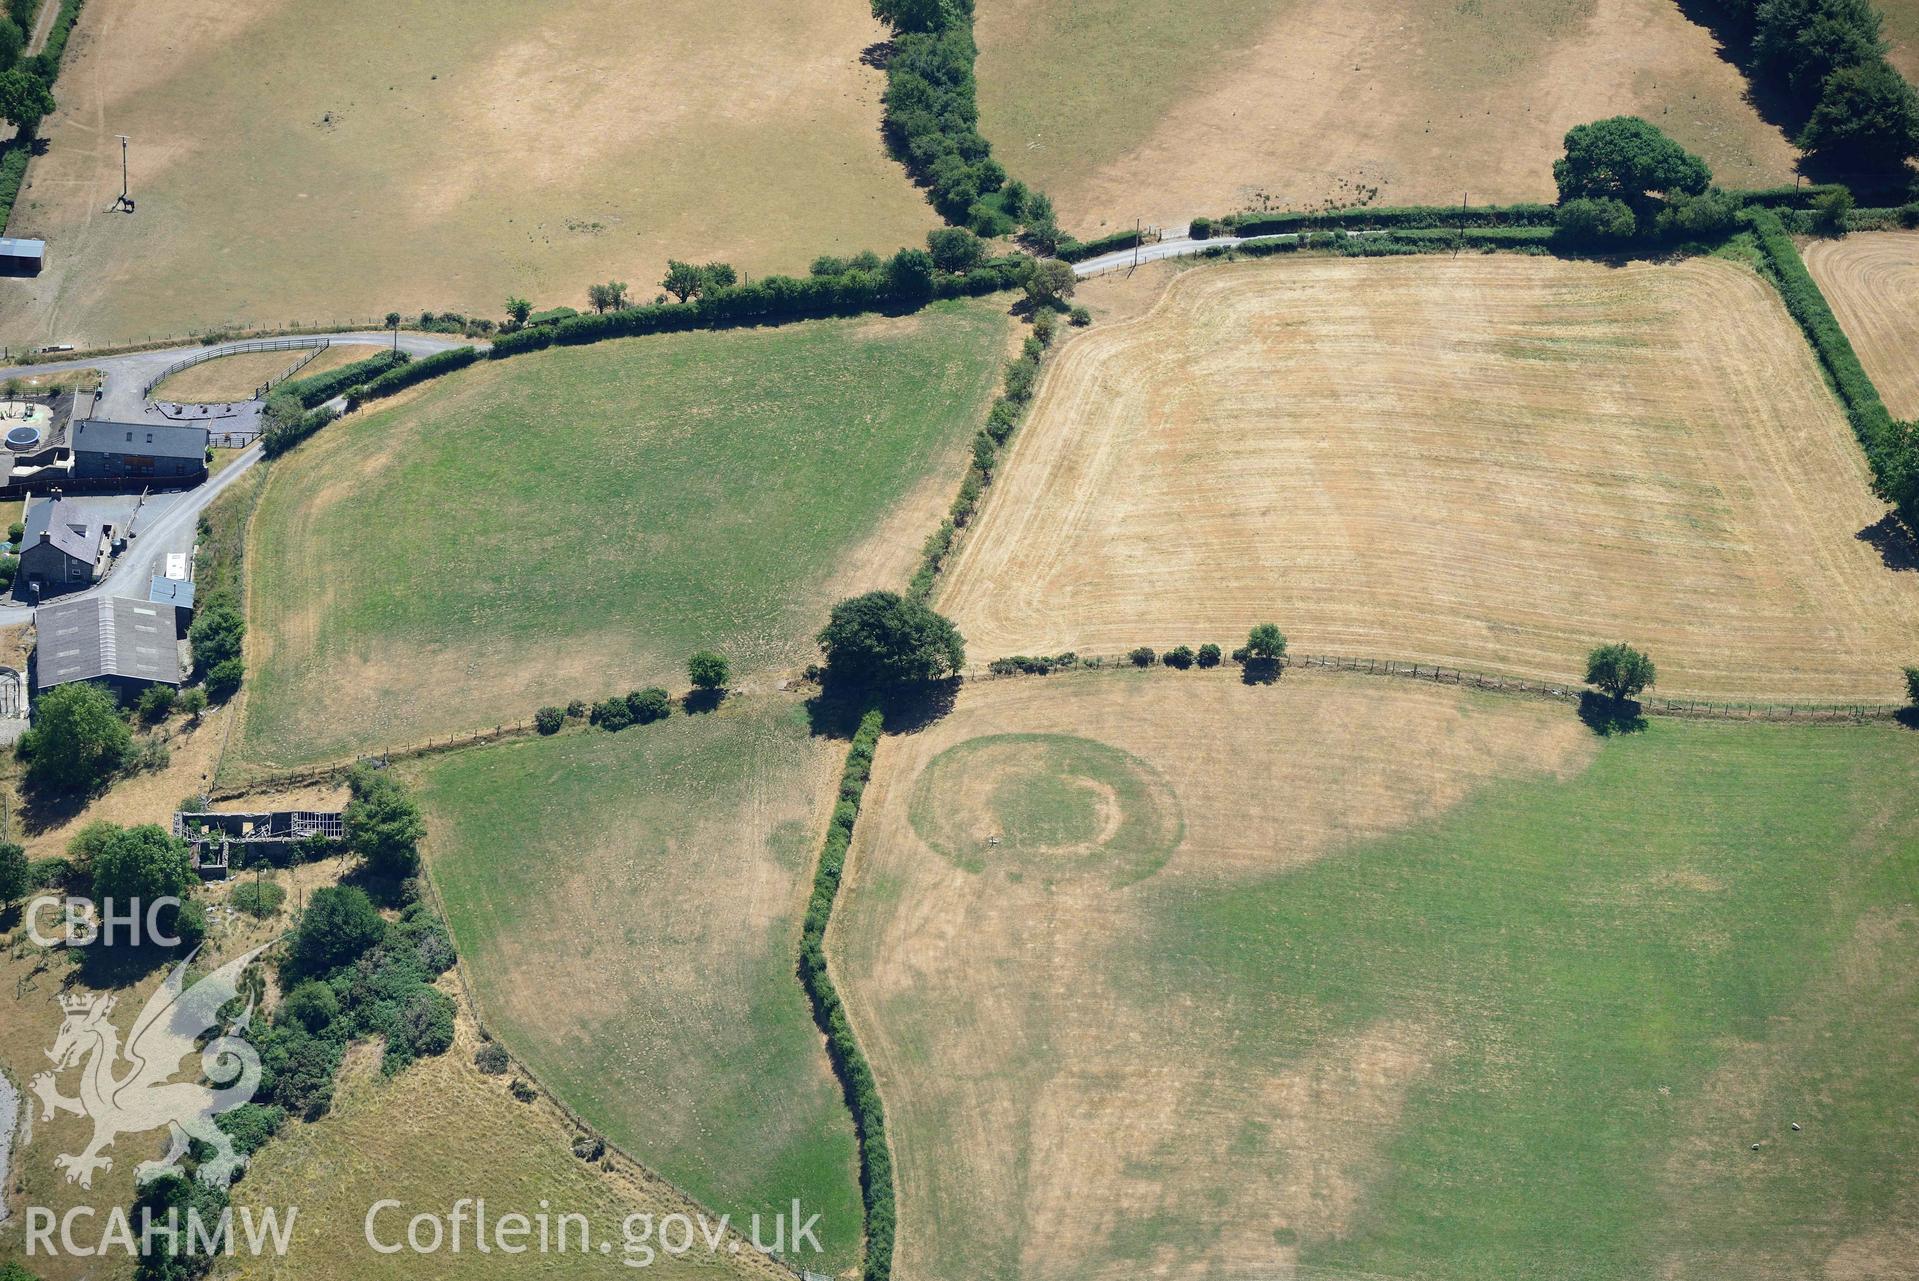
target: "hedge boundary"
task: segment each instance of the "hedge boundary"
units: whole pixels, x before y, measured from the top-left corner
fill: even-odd
[[[874,1078],[830,974],[825,951],[825,936],[843,877],[846,859],[883,723],[883,714],[875,708],[863,714],[843,768],[839,796],[824,840],[803,925],[798,965],[799,978],[811,1001],[815,1020],[827,1039],[829,1055],[853,1117],[859,1143],[861,1191],[865,1213],[865,1238],[861,1274],[864,1281],[890,1281],[897,1220],[894,1181],[882,1102]]]
[[[1215,228],[1224,228],[1241,237],[1308,231],[1438,228],[1546,227],[1555,225],[1556,207],[1542,204],[1518,204],[1506,206],[1384,206],[1320,212],[1285,212],[1274,214],[1242,214],[1214,221]]]
[[[291,396],[305,409],[311,409],[347,392],[356,386],[369,381],[410,359],[406,352],[388,351],[326,372],[285,382],[277,390],[277,394]]]
[[[1805,265],[1778,215],[1773,210],[1761,207],[1747,211],[1746,219],[1787,309],[1807,337],[1833,386],[1876,477],[1882,477],[1886,451],[1894,432],[1894,421],[1826,300]]]
[[[12,210],[23,186],[27,169],[37,141],[37,130],[23,130],[5,146],[4,155],[0,155],[0,228],[5,228],[10,221]],[[64,51],[84,0],[64,0],[49,31],[46,45],[39,54],[22,56],[19,66],[25,68],[36,61],[49,88],[56,84]],[[30,41],[32,34],[30,30],[24,33]]]

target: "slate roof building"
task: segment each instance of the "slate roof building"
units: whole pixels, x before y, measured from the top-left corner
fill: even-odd
[[[125,598],[97,596],[45,605],[36,613],[37,641],[34,657],[35,691],[78,681],[99,680],[118,687],[141,687],[153,684],[181,685],[182,679],[176,610],[172,605]]]
[[[91,586],[105,570],[110,550],[110,526],[75,503],[56,498],[30,504],[25,516],[15,596],[23,600],[35,600]]]
[[[127,423],[90,419],[75,423],[70,437],[74,456],[73,475],[76,479],[125,478],[129,479],[198,477],[205,474],[209,432],[205,426],[154,422]]]

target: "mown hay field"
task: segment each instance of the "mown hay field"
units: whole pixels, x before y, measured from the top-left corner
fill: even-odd
[[[1919,1060],[1913,962],[1919,961],[1919,818],[1899,799],[1919,778],[1919,741],[1897,727],[1797,728],[1656,720],[1645,732],[1598,739],[1565,707],[1371,677],[1290,671],[1273,687],[1161,669],[971,683],[941,723],[881,744],[828,946],[885,1099],[901,1188],[898,1276],[916,1278],[1675,1276],[1907,1275],[1919,1189],[1907,1157],[1919,1134],[1907,1090]]]
[[[1714,259],[1618,266],[1515,256],[1376,259],[1308,258],[1187,271],[1144,317],[1088,331],[1057,356],[938,598],[981,660],[1001,655],[1239,643],[1253,622],[1276,620],[1297,651],[1438,663],[1522,677],[1578,681],[1592,645],[1626,638],[1654,655],[1660,693],[1758,701],[1891,701],[1904,697],[1898,669],[1919,620],[1919,576],[1892,568],[1863,458],[1803,339],[1770,286],[1746,267]]]
[[[879,131],[882,73],[860,58],[885,33],[863,4],[832,0],[714,5],[685,1],[559,0],[534,12],[511,0],[396,8],[373,0],[90,0],[72,36],[44,156],[35,159],[8,233],[47,238],[50,267],[38,280],[10,285],[0,303],[0,340],[95,344],[244,323],[333,322],[434,309],[500,318],[508,294],[582,308],[589,283],[619,278],[650,299],[668,258],[725,259],[750,272],[802,271],[815,254],[917,245],[937,218],[885,150]],[[119,133],[129,134],[133,216],[111,211],[122,181]]]
[[[420,769],[430,832],[428,860],[464,964],[493,1032],[572,1108],[642,1161],[716,1211],[769,1217],[797,1200],[821,1218],[822,1257],[803,1251],[795,1263],[831,1275],[856,1262],[860,1221],[852,1126],[794,971],[799,923],[839,756],[831,742],[811,736],[802,706],[785,698],[765,698],[612,733],[594,729],[463,753]]]
[[[1618,114],[1644,115],[1707,160],[1724,186],[1757,186],[1792,180],[1796,151],[1747,103],[1745,82],[1709,33],[1668,0],[1472,0],[1443,4],[1401,0],[1227,0],[1184,11],[1171,23],[1161,9],[1106,0],[1060,5],[1031,0],[981,0],[979,11],[981,127],[1010,171],[1050,192],[1065,226],[1083,235],[1144,222],[1183,229],[1186,219],[1255,207],[1300,208],[1321,204],[1502,202],[1552,198],[1551,163],[1571,125]]]
[[[536,353],[457,372],[398,403],[336,423],[274,464],[253,528],[248,687],[234,768],[296,763],[527,720],[538,705],[684,682],[686,656],[703,647],[727,653],[742,677],[806,659],[832,598],[903,581],[952,489],[998,371],[1008,325],[1000,302],[941,303],[911,317],[810,322],[774,329],[667,335]]]
[[[1857,232],[1838,239],[1817,239],[1801,246],[1804,260],[1894,417],[1919,418],[1919,364],[1913,357],[1919,350],[1919,232]]]

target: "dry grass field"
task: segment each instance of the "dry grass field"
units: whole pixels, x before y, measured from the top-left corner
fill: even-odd
[[[335,321],[444,309],[499,318],[508,294],[581,307],[588,284],[615,277],[649,299],[669,257],[728,260],[751,272],[802,271],[815,254],[917,244],[937,219],[885,151],[878,130],[882,74],[859,59],[884,34],[863,3],[835,0],[715,5],[686,1],[559,0],[534,14],[512,0],[395,8],[374,0],[90,0],[68,51],[47,155],[34,161],[8,233],[49,240],[48,272],[8,288],[0,305],[0,340],[102,342],[239,322]],[[121,133],[130,133],[134,216],[109,211],[119,190]]]
[[[1871,538],[1886,509],[1869,495],[1864,461],[1805,344],[1771,288],[1748,269],[1718,260],[1620,267],[1509,256],[1360,260],[1325,258],[1236,265],[1181,274],[1150,313],[1079,336],[1056,359],[937,601],[966,634],[973,657],[1239,641],[1253,622],[1275,619],[1299,651],[1435,662],[1528,677],[1578,680],[1591,645],[1623,637],[1649,649],[1659,666],[1659,692],[1756,700],[1892,700],[1902,695],[1897,668],[1919,621],[1919,575],[1890,568]]]
[[[1891,412],[1901,418],[1919,417],[1919,363],[1914,357],[1919,350],[1919,232],[1859,232],[1837,239],[1818,239],[1802,245],[1802,256]]]
[[[376,355],[387,349],[378,344],[336,342],[331,344],[298,371],[301,378],[315,376]]]
[[[155,399],[180,403],[222,403],[251,399],[262,384],[277,378],[308,353],[303,350],[275,350],[242,353],[206,361],[176,373],[156,386],[153,393]]]
[[[1164,669],[969,683],[954,713],[927,730],[882,742],[828,947],[888,1108],[901,1197],[897,1275],[914,1281],[1225,1277],[1750,1276],[1903,1276],[1901,1221],[1919,1201],[1905,1148],[1919,1137],[1907,1094],[1919,1047],[1909,963],[1919,958],[1919,827],[1885,785],[1919,776],[1914,739],[1899,729],[1784,729],[1659,721],[1644,733],[1599,740],[1567,708],[1377,678],[1291,671],[1273,688]],[[1158,848],[1158,864],[1142,869],[1140,835]]]
[[[1883,14],[1882,34],[1892,46],[1888,59],[1910,80],[1919,80],[1919,0],[1876,0],[1876,6]]]
[[[214,1274],[220,1278],[297,1278],[301,1281],[359,1281],[376,1278],[555,1278],[632,1276],[621,1227],[631,1215],[698,1214],[697,1208],[646,1172],[614,1157],[608,1169],[582,1161],[569,1148],[579,1131],[544,1096],[526,1105],[509,1095],[509,1076],[487,1077],[472,1062],[480,1040],[463,1015],[455,1044],[445,1055],[417,1062],[396,1078],[381,1077],[377,1052],[362,1046],[348,1053],[331,1112],[315,1124],[292,1123],[262,1151],[234,1194],[235,1207],[300,1206],[294,1244],[284,1258],[235,1259]],[[613,1251],[510,1255],[466,1250],[432,1256],[376,1254],[363,1239],[363,1223],[374,1200],[399,1199],[405,1208],[379,1220],[384,1239],[398,1238],[412,1213],[446,1214],[457,1199],[485,1198],[489,1219],[512,1213],[584,1214],[596,1239],[611,1239]],[[711,1281],[774,1281],[787,1275],[747,1249],[708,1260],[701,1246],[699,1255],[676,1258],[656,1253],[643,1274]]]
[[[1109,0],[1058,6],[1034,0],[981,0],[979,7],[981,124],[1003,164],[1052,194],[1064,225],[1084,235],[1143,220],[1162,226],[1259,205],[1301,208],[1322,202],[1457,203],[1466,192],[1475,204],[1552,197],[1550,165],[1571,125],[1615,114],[1641,114],[1705,157],[1725,186],[1756,186],[1791,180],[1796,152],[1746,104],[1744,79],[1719,56],[1714,38],[1669,0],[1223,0],[1166,19],[1164,10]]]

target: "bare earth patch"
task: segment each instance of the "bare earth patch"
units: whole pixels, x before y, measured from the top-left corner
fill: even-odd
[[[1717,260],[1626,267],[1503,256],[1383,260],[1301,259],[1186,272],[1145,317],[1089,332],[1060,352],[937,601],[960,624],[976,659],[1021,652],[1117,653],[1138,644],[1236,643],[1254,621],[1277,620],[1298,652],[1387,657],[1574,682],[1593,643],[1626,637],[1652,652],[1662,693],[1759,700],[1893,700],[1904,693],[1889,661],[1919,626],[1919,576],[1890,569],[1870,534],[1888,510],[1869,493],[1864,461],[1803,340],[1769,285],[1747,269]]]
[[[1260,206],[1300,208],[1322,203],[1500,203],[1552,197],[1551,163],[1571,125],[1616,114],[1644,115],[1704,157],[1727,186],[1761,186],[1791,179],[1796,153],[1747,103],[1739,70],[1720,57],[1714,37],[1668,0],[1472,0],[1448,5],[1392,0],[1233,0],[1180,14],[1181,32],[1167,35],[1162,11],[1113,3],[1065,6],[994,0],[980,7],[982,124],[1008,168],[1051,192],[1065,225],[1084,234],[1133,222],[1181,227],[1189,217]]]
[[[1838,239],[1818,239],[1803,245],[1801,254],[1893,416],[1901,418],[1919,417],[1919,362],[1913,357],[1919,350],[1919,232],[1857,232]]]
[[[901,1276],[1171,1277],[1289,1266],[1299,1236],[1338,1236],[1386,1168],[1385,1150],[1409,1091],[1448,1053],[1448,1029],[1439,1022],[1387,1018],[1320,1042],[1310,1053],[1248,1073],[1231,1055],[1233,1013],[1199,990],[1170,994],[1154,1015],[1120,988],[1158,979],[1112,966],[1112,948],[1140,931],[1146,901],[1334,857],[1343,845],[1433,817],[1498,777],[1578,773],[1594,752],[1594,739],[1559,707],[1351,677],[1290,672],[1278,686],[1251,688],[1226,675],[1117,672],[968,684],[954,713],[922,733],[885,740],[877,758],[830,943],[841,984],[887,1101],[900,1182]],[[1047,873],[982,840],[974,872],[922,841],[909,811],[927,765],[956,745],[1004,735],[1077,735],[1138,758],[1176,789],[1186,835],[1168,863],[1141,883]],[[963,807],[979,803],[958,778],[938,801]],[[1423,745],[1417,764],[1405,760],[1406,741]],[[1273,1222],[1292,1224],[1295,1237],[1274,1236]]]
[[[10,286],[0,304],[0,338],[94,344],[197,327],[350,321],[431,309],[499,317],[508,294],[582,307],[588,283],[618,278],[649,299],[669,257],[729,260],[748,272],[801,271],[814,255],[917,244],[937,219],[885,150],[879,132],[881,73],[860,58],[885,33],[863,5],[830,0],[714,6],[688,1],[557,0],[533,23],[513,0],[399,8],[367,0],[319,6],[283,0],[91,0],[72,37],[46,155],[34,161],[9,231],[49,240],[49,268],[39,279]],[[130,133],[135,215],[111,212],[121,179],[120,133]]]

